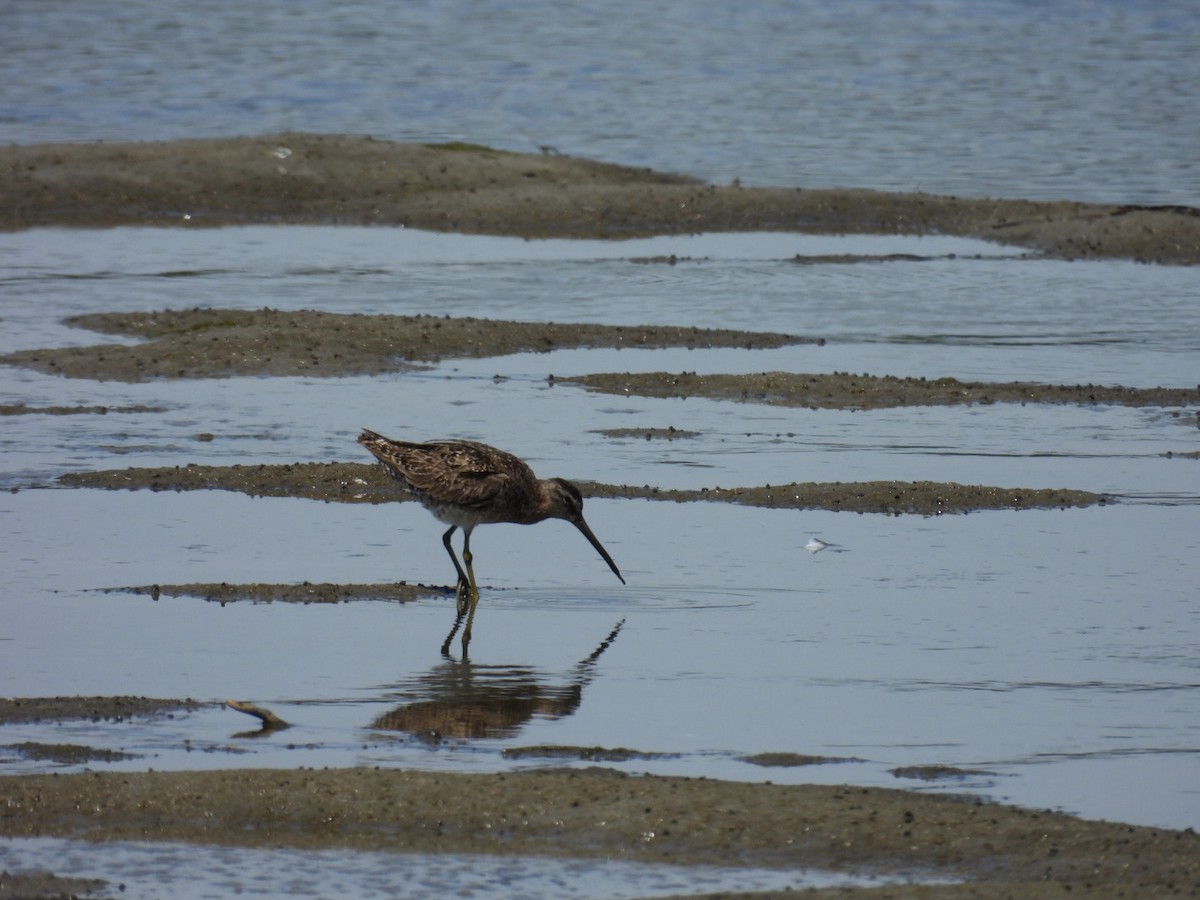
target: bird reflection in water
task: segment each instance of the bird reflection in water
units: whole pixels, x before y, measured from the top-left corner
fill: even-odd
[[[403,685],[403,694],[428,698],[398,706],[372,721],[370,727],[379,730],[406,732],[434,744],[449,739],[511,738],[532,718],[560,719],[573,714],[581,704],[583,690],[593,677],[596,662],[613,642],[624,624],[622,619],[591,653],[573,667],[565,684],[550,684],[548,675],[528,666],[476,665],[465,657],[459,662],[448,656],[430,671]]]

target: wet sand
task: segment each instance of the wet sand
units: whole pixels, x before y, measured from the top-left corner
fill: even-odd
[[[952,879],[954,884],[821,890],[813,897],[1175,897],[1200,893],[1200,837],[1192,832],[1084,820],[1060,813],[1016,808],[964,796],[934,796],[901,790],[841,786],[752,784],[659,776],[634,776],[594,767],[485,774],[458,774],[354,768],[337,770],[260,770],[0,776],[0,836],[51,836],[90,840],[162,840],[256,847],[566,856],[691,865],[816,868],[897,878]],[[0,700],[0,722],[118,719],[184,714],[200,705],[192,701],[121,697]],[[57,896],[60,883],[79,893],[113,892],[116,886],[56,880],[44,875],[8,878],[9,896]],[[606,761],[639,758],[638,751],[608,748],[517,748],[515,756]],[[770,752],[748,760],[766,768],[837,764],[837,760]],[[953,779],[964,773],[942,767],[926,767],[897,777]]]
[[[1080,820],[1066,815],[888,789],[731,783],[702,779],[626,775],[603,769],[521,771],[502,774],[452,774],[355,768],[340,770],[266,770],[80,774],[0,778],[0,833],[10,836],[46,835],[101,840],[189,841],[255,847],[336,848],[406,852],[532,854],[682,864],[829,869],[892,876],[954,878],[968,884],[819,891],[811,896],[924,897],[1148,897],[1194,895],[1200,876],[1200,839],[1193,833]]]
[[[0,725],[23,722],[57,722],[80,719],[95,721],[123,721],[135,718],[189,712],[202,705],[193,700],[178,700],[125,696],[71,696],[47,698],[0,698]]]
[[[582,347],[658,349],[667,347],[764,349],[803,343],[819,343],[819,339],[774,333],[664,326],[535,323],[455,317],[337,314],[312,311],[242,310],[209,308],[138,313],[99,313],[67,318],[69,325],[106,334],[143,339],[143,343],[130,346],[109,343],[83,347],[34,349],[0,356],[0,362],[67,377],[135,382],[166,378],[182,379],[296,375],[332,377],[412,370],[449,358],[477,358]]]
[[[738,375],[700,375],[696,373],[640,372],[636,373],[602,373],[556,379],[611,394],[679,398],[697,397],[819,409],[873,409],[914,406],[953,405],[986,405],[998,403],[1026,403],[1128,406],[1185,407],[1200,404],[1200,387],[1139,389],[1113,385],[1054,385],[1019,382],[997,383],[965,382],[949,377],[933,379],[844,373],[825,374],[778,372]]]
[[[622,774],[594,768],[480,775],[366,770],[99,773],[0,777],[0,834],[281,846],[609,857],[672,863],[804,867],[959,878],[968,884],[817,891],[813,896],[930,897],[1158,897],[1200,893],[1200,850],[1195,833],[1084,821],[1075,817],[896,790],[736,783]],[[706,186],[682,177],[562,157],[510,154],[467,145],[426,147],[339,136],[283,135],[250,139],[0,148],[0,227],[145,225],[191,227],[241,223],[399,224],[436,230],[547,237],[621,237],[706,230],[948,234],[998,241],[1063,258],[1125,258],[1186,265],[1200,263],[1200,218],[1195,210],[952,198],[923,195]],[[134,347],[51,348],[11,355],[0,362],[89,379],[204,378],[246,374],[351,374],[425,365],[437,359],[578,346],[774,346],[815,340],[804,336],[434,319],[293,313],[207,311],[81,317],[72,324],[147,339]],[[833,375],[694,376],[665,373],[637,376],[600,373],[570,380],[596,389],[846,408],[902,404],[1023,402],[1184,406],[1198,402],[1191,389],[1144,391],[1086,386],[990,385]],[[678,492],[647,487],[584,484],[588,496],[728,502],[927,515],[976,509],[1087,505],[1108,499],[1079,492],[891,482],[867,484],[803,484]],[[352,502],[385,502],[400,498],[374,465],[297,463],[291,466],[201,466],[80,473],[62,479],[67,486],[170,490],[219,489]],[[240,599],[322,602],[368,596],[402,600],[443,589],[416,585],[155,585],[138,588],[150,595],[188,593],[223,602]],[[195,701],[76,697],[0,701],[0,722],[178,714]],[[0,893],[40,896],[118,888],[45,878],[16,881],[4,874]],[[95,414],[144,410],[95,407],[6,407],[3,414]],[[86,762],[88,749],[41,745],[40,752]],[[669,426],[610,439],[686,438]],[[797,765],[795,754],[765,755],[760,765]]]
[[[133,345],[102,343],[88,346],[23,350],[0,356],[0,363],[73,378],[129,382],[245,376],[345,376],[411,370],[448,358],[478,358],[571,348],[719,348],[765,349],[805,343],[823,345],[823,338],[767,332],[670,326],[537,323],[457,317],[338,314],[313,311],[206,309],[98,313],[67,318],[69,326],[143,341]],[[843,373],[771,372],[747,375],[646,372],[550,376],[550,384],[576,384],[611,393],[659,397],[701,397],[814,408],[856,409],[957,404],[1026,403],[1183,407],[1200,403],[1200,386],[1138,389],[1114,385],[1051,385],[1023,382],[995,383],[964,382],[949,376],[934,379]],[[4,414],[109,411],[106,407],[25,409],[6,405]],[[112,411],[146,411],[142,406]]]
[[[847,189],[763,188],[705,185],[691,178],[558,155],[515,154],[470,144],[401,144],[364,137],[289,133],[262,137],[161,142],[27,145],[0,147],[0,229],[42,226],[103,227],[132,224],[191,227],[254,223],[384,224],[435,230],[523,236],[613,238],[706,231],[786,231],[821,233],[947,234],[999,242],[1062,258],[1123,258],[1191,266],[1200,262],[1200,211],[1186,207],[1150,207],[954,197]]]
[[[938,482],[903,482],[899,481],[806,483],[725,488],[718,487],[686,490],[580,481],[576,482],[586,497],[684,502],[724,502],[768,508],[813,509],[866,513],[936,515],[994,509],[1033,509],[1081,507],[1112,502],[1106,495],[1067,489],[1010,488]],[[294,463],[220,466],[144,467],[71,473],[59,477],[58,484],[71,487],[117,490],[228,490],[256,497],[296,497],[331,502],[398,503],[409,499],[378,465],[357,463]]]

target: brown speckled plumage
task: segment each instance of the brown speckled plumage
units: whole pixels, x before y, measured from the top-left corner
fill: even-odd
[[[576,486],[562,478],[538,479],[528,465],[514,455],[482,443],[460,440],[438,440],[420,443],[393,440],[366,429],[357,439],[407,491],[449,527],[442,540],[455,566],[457,577],[457,595],[460,614],[469,606],[472,616],[478,600],[470,548],[471,531],[479,524],[500,523],[533,524],[549,518],[565,519],[580,530],[624,584],[617,566],[582,518],[583,497]],[[456,527],[464,530],[463,560],[467,569],[460,565],[450,541]],[[463,644],[469,639],[470,625],[469,619]]]
[[[442,440],[419,443],[390,440],[367,430],[358,440],[379,460],[388,473],[436,516],[449,524],[463,525],[458,519],[471,519],[477,524],[507,522],[533,524],[551,515],[534,474],[528,465],[513,455],[479,442]]]

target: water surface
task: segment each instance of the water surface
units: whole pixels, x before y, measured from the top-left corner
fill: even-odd
[[[0,130],[12,141],[143,140],[259,134],[290,130],[367,134],[400,140],[466,140],[525,152],[549,145],[564,153],[687,173],[718,183],[858,187],[982,196],[1200,205],[1200,172],[1196,168],[1195,85],[1200,79],[1200,11],[1188,0],[1139,2],[927,0],[915,3],[778,0],[756,3],[619,2],[597,10],[548,2],[406,3],[402,15],[389,3],[262,2],[245,7],[216,2],[101,2],[82,7],[62,0],[6,3],[0,38]]]
[[[751,780],[845,782],[949,790],[1118,820],[1184,827],[1198,822],[1200,606],[1196,605],[1197,503],[1195,411],[1028,405],[858,411],[787,409],[739,403],[609,396],[546,382],[546,375],[603,370],[822,371],[1166,385],[1190,382],[1200,329],[1184,269],[1028,260],[978,243],[909,238],[703,237],[602,244],[433,236],[393,229],[239,228],[196,232],[126,229],[89,234],[50,230],[0,236],[5,350],[103,339],[59,324],[75,312],[212,305],[374,312],[499,315],[526,320],[692,323],[737,328],[752,308],[756,327],[829,337],[827,343],[763,351],[572,351],[444,362],[428,371],[342,379],[244,378],[197,382],[93,383],[4,369],[0,397],[4,403],[146,405],[163,412],[5,418],[0,516],[5,587],[0,667],[10,695],[141,694],[262,702],[295,725],[288,731],[253,739],[254,721],[218,706],[166,720],[7,726],[0,742],[75,743],[133,753],[133,759],[91,765],[119,769],[362,764],[483,771],[548,763],[504,751],[545,744],[631,748],[645,755],[610,763],[624,769]],[[630,581],[622,587],[576,532],[560,523],[481,528],[473,545],[484,592],[469,661],[438,651],[453,619],[449,596],[405,604],[228,604],[100,591],[111,587],[198,582],[448,583],[437,522],[412,503],[372,507],[211,493],[130,493],[53,489],[61,472],[127,466],[366,459],[353,440],[361,426],[419,439],[448,435],[487,439],[527,457],[541,474],[686,488],[843,480],[950,480],[1013,487],[1068,487],[1115,494],[1118,504],[1073,511],[995,512],[931,519],[640,501],[590,501],[587,517]],[[394,727],[434,704],[502,696],[517,713],[478,739]],[[796,266],[789,256],[828,251],[956,254],[924,263]],[[599,429],[675,425],[700,432],[688,440],[607,439]],[[823,765],[763,769],[742,759],[769,750],[843,759]],[[977,773],[930,783],[894,777],[894,767],[947,764]],[[630,259],[653,251],[703,259],[690,264],[648,266]],[[42,771],[56,764],[5,753],[5,771]],[[841,546],[813,555],[801,549],[813,532]]]

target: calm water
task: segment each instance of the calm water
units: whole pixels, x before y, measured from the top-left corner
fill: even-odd
[[[551,2],[417,2],[270,0],[242,6],[223,2],[10,0],[0,7],[0,140],[13,141],[137,140],[253,134],[290,130],[361,133],[404,140],[468,140],[521,151],[552,144],[563,152],[688,173],[720,183],[738,177],[748,184],[866,187],[978,195],[1200,205],[1195,85],[1200,82],[1200,7],[1190,0],[1050,0],[927,0],[923,2],[783,0],[753,3],[614,2],[596,8]]]
[[[472,898],[519,895],[528,900],[620,900],[719,891],[783,891],[822,887],[867,887],[888,884],[887,878],[846,876],[814,870],[786,871],[763,869],[646,865],[617,861],[446,854],[424,855],[334,851],[245,849],[214,846],[127,843],[98,846],[51,839],[0,842],[0,865],[9,871],[24,871],[32,865],[74,877],[101,878],[121,885],[120,897],[138,900],[163,897],[163,891],[180,900],[204,900],[234,896],[263,900],[330,896],[331,891],[365,900],[377,898],[450,896]]]

